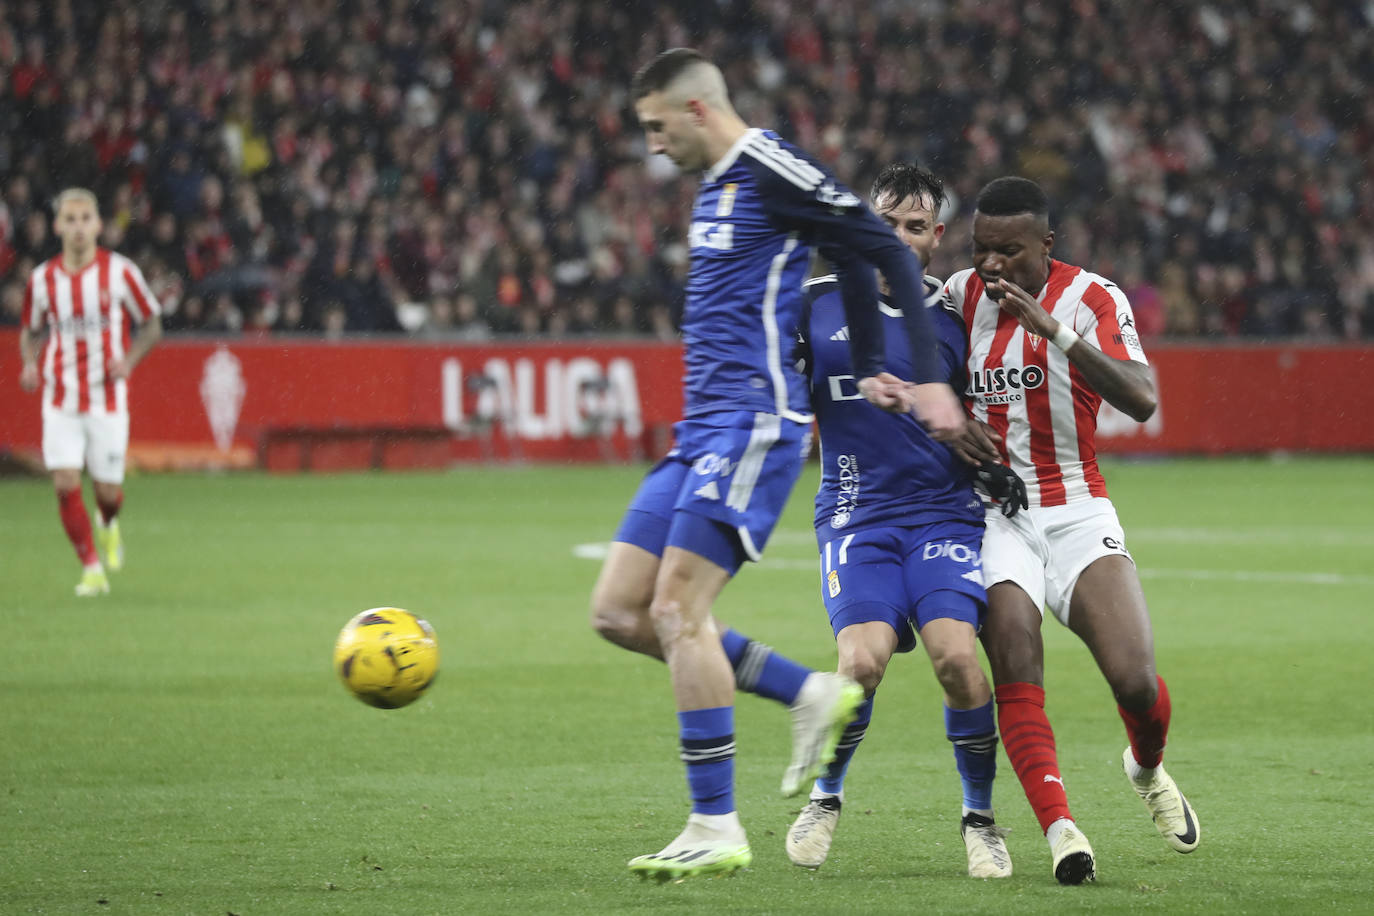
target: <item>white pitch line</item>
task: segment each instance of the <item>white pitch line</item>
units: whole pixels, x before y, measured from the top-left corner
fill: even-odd
[[[1151,568],[1139,569],[1140,578],[1173,578],[1198,580],[1231,581],[1245,583],[1278,583],[1285,584],[1374,586],[1374,576],[1365,576],[1326,572],[1300,572]]]
[[[1374,576],[1356,575],[1327,572],[1301,572],[1162,568],[1152,567],[1138,570],[1142,579],[1173,579],[1234,582],[1238,583],[1285,584],[1374,587]],[[761,570],[782,572],[801,571],[819,573],[819,559],[784,558],[766,558],[753,566]],[[610,544],[603,542],[574,545],[571,553],[579,559],[600,560],[605,558]]]
[[[1239,529],[1212,527],[1133,527],[1127,530],[1128,541],[1139,542],[1226,544],[1300,544],[1305,546],[1374,547],[1374,538],[1368,529],[1339,529],[1311,526],[1280,527]]]
[[[572,549],[573,556],[580,559],[599,560],[603,560],[607,556],[609,547],[609,542],[600,542],[598,543],[587,543],[575,545]]]

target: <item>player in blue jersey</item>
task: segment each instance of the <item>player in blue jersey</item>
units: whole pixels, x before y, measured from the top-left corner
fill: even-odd
[[[685,414],[675,428],[676,448],[647,475],[615,536],[592,597],[594,627],[620,646],[662,658],[669,666],[692,805],[686,829],[662,851],[630,860],[632,871],[661,879],[733,871],[752,861],[734,801],[733,695],[736,684],[787,703],[793,710],[793,757],[783,780],[783,794],[797,794],[828,756],[863,696],[859,686],[837,675],[817,675],[730,631],[722,634],[711,612],[716,597],[745,560],[759,558],[808,452],[811,416],[806,382],[794,366],[793,352],[811,250],[818,247],[836,267],[850,325],[857,389],[885,410],[914,410],[935,436],[954,437],[964,429],[963,406],[940,372],[929,322],[917,309],[906,321],[911,382],[884,371],[882,318],[877,310],[875,265],[901,297],[919,296],[921,265],[886,225],[820,165],[770,132],[749,128],[732,108],[721,71],[695,50],[678,49],[662,53],[637,74],[632,90],[650,153],[666,153],[682,170],[703,172],[690,226],[691,262],[684,315]]]
[[[799,357],[807,373],[820,434],[823,477],[816,499],[815,525],[821,557],[822,594],[837,640],[840,672],[859,681],[867,698],[841,738],[835,760],[826,767],[786,839],[789,858],[797,865],[814,868],[825,862],[840,814],[846,769],[869,724],[875,691],[894,653],[912,651],[919,634],[945,695],[944,719],[963,787],[962,832],[970,876],[1008,877],[1013,869],[991,806],[997,742],[992,691],[977,658],[977,633],[987,604],[979,559],[985,516],[970,467],[910,417],[877,410],[857,393],[847,340],[850,333],[834,276],[809,281]],[[945,196],[940,179],[918,165],[894,164],[881,171],[869,197],[878,213],[923,262],[928,262],[945,228],[937,217]],[[901,300],[884,288],[881,308],[889,327],[899,326],[907,309],[927,311],[936,329],[943,376],[961,390],[965,385],[967,340],[961,316],[943,297],[940,283],[926,276],[922,298]],[[988,462],[982,470],[990,489],[1013,515],[1024,503],[1024,487],[1009,469]],[[895,373],[905,372],[907,355],[889,334],[887,360]]]

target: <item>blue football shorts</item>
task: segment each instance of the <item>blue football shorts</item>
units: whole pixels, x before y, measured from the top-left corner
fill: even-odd
[[[909,652],[916,646],[916,632],[930,620],[944,618],[962,620],[979,630],[986,607],[980,552],[984,526],[962,522],[939,522],[916,527],[884,526],[840,534],[827,526],[819,542],[823,600],[835,635],[848,625],[876,621],[887,622],[898,634],[898,651]]]
[[[665,546],[676,546],[702,556],[734,574],[745,560],[758,560],[798,477],[810,444],[810,426],[771,414],[746,412],[732,412],[681,421],[674,426],[675,448],[649,471],[629,506],[615,538],[661,556]]]

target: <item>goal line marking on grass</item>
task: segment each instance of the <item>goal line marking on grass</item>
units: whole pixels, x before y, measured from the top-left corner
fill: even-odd
[[[1142,579],[1173,579],[1227,581],[1245,583],[1289,584],[1374,587],[1374,576],[1324,572],[1293,572],[1265,570],[1222,570],[1171,568],[1143,568],[1138,571]],[[790,558],[767,558],[753,565],[762,570],[775,571],[818,571],[820,559],[804,560]],[[609,542],[593,542],[575,545],[571,554],[580,559],[601,560],[607,557]]]

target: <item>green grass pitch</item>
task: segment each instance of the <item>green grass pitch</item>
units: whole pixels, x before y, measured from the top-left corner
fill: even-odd
[[[143,476],[129,480],[123,524],[130,560],[105,599],[73,599],[78,569],[62,534],[48,483],[0,480],[0,601],[6,638],[0,669],[0,912],[197,914],[680,913],[1060,913],[1082,909],[1201,913],[1370,912],[1374,730],[1370,699],[1374,666],[1374,460],[1111,462],[1106,471],[1153,609],[1159,666],[1175,697],[1168,766],[1199,812],[1204,842],[1190,857],[1166,848],[1119,770],[1125,737],[1109,693],[1083,647],[1051,619],[1046,628],[1048,703],[1073,808],[1099,855],[1097,885],[1064,889],[1053,882],[1047,848],[1004,756],[995,797],[1016,873],[1000,883],[968,879],[957,829],[958,783],[930,667],[921,653],[895,659],[848,782],[848,801],[830,861],[814,874],[789,865],[782,840],[798,806],[776,794],[788,753],[788,718],[776,705],[745,695],[738,704],[738,803],[756,855],[753,868],[732,878],[656,886],[631,877],[624,862],[671,840],[688,812],[666,670],[600,641],[587,626],[587,597],[598,567],[575,548],[608,540],[642,468],[466,469],[437,474],[310,476]],[[799,487],[763,563],[742,573],[718,606],[722,619],[810,665],[833,667],[833,644],[820,603],[809,512],[814,466]],[[348,697],[330,669],[333,637],[358,609],[389,604],[410,608],[435,623],[443,655],[440,678],[424,699],[402,711],[376,711]]]

